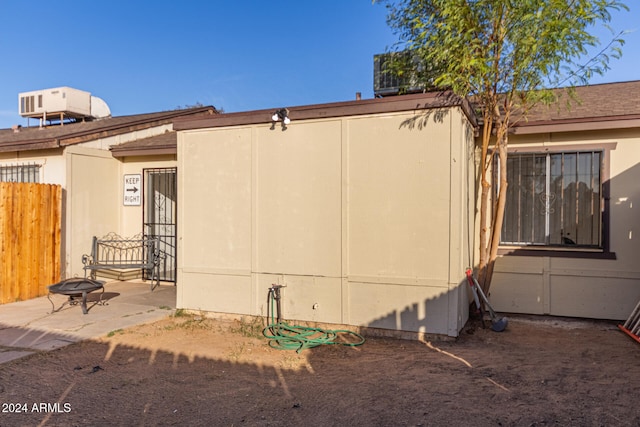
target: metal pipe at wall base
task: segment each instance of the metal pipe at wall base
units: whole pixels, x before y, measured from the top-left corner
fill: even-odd
[[[291,326],[286,323],[281,321],[281,288],[286,286],[274,284],[268,289],[267,308],[267,321],[272,320],[263,330],[263,335],[270,340],[269,345],[273,348],[284,350],[296,350],[299,354],[302,350],[326,344],[338,344],[346,346],[357,346],[362,345],[365,341],[364,337],[358,333],[346,329],[334,330],[325,330],[320,328],[314,327],[299,326],[295,325]],[[277,319],[273,319],[273,307],[274,303],[276,307]],[[340,337],[339,341],[335,340]]]
[[[271,288],[269,290],[268,299],[273,299],[276,304],[276,322],[280,324],[282,316],[281,305],[281,288],[285,286],[283,285],[272,284]]]

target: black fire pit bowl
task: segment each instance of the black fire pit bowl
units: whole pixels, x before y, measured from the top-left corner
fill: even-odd
[[[86,301],[88,294],[97,290],[102,289],[102,293],[100,296],[100,303],[102,300],[102,295],[104,292],[104,281],[99,281],[87,278],[70,278],[49,286],[48,287],[49,293],[48,297],[53,307],[53,312],[59,311],[64,306],[64,302],[57,310],[49,295],[53,294],[60,294],[69,296],[69,300],[67,302],[72,305],[76,304],[80,302],[82,309],[84,315],[88,313]]]

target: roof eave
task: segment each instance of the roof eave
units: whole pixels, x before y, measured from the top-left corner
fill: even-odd
[[[196,109],[170,111],[161,116],[157,116],[152,119],[146,118],[140,119],[136,121],[104,127],[99,129],[83,131],[67,135],[60,139],[60,145],[66,146],[89,141],[108,135],[112,136],[129,133],[138,130],[169,124],[174,120],[178,118],[190,115],[203,113],[208,111],[212,114],[216,114],[217,110],[214,107],[209,106]]]
[[[36,150],[48,149],[52,149],[59,148],[60,144],[58,139],[45,139],[43,140],[20,141],[12,143],[4,143],[0,144],[0,152],[18,152]]]
[[[521,123],[513,127],[513,135],[525,135],[547,133],[590,131],[619,129],[640,128],[640,114],[635,115],[576,119],[572,119],[553,121],[541,121]]]
[[[471,106],[467,100],[456,96],[450,92],[432,92],[420,94],[404,95],[379,99],[371,99],[292,107],[288,108],[290,120],[305,120],[388,113],[417,110],[428,110],[442,108],[461,107],[469,120],[476,127],[477,122]],[[263,109],[245,112],[229,113],[205,117],[185,117],[174,120],[174,131],[225,127],[243,125],[270,124],[274,109]]]
[[[126,149],[111,149],[112,156],[115,158],[134,157],[138,157],[142,156],[146,157],[150,156],[171,155],[177,155],[177,146],[160,146],[158,147],[141,147]]]

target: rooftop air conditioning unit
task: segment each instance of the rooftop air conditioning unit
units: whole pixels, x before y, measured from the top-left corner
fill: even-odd
[[[399,77],[397,72],[389,66],[393,55],[409,55],[405,52],[394,52],[374,55],[374,93],[375,97],[380,97],[396,95],[408,93],[418,93],[424,91],[424,87],[417,83],[417,79],[413,73],[408,72]]]
[[[45,121],[50,120],[61,120],[70,119],[91,120],[99,118],[109,117],[111,114],[107,104],[99,98],[93,96],[88,92],[68,87],[60,87],[35,91],[19,93],[19,112],[22,117],[31,118],[37,118]]]

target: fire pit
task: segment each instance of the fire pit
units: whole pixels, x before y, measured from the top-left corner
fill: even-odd
[[[49,286],[48,285],[49,293],[47,296],[53,307],[52,313],[61,310],[66,303],[73,305],[80,304],[84,315],[88,313],[87,304],[87,295],[92,292],[102,288],[102,291],[98,304],[103,305],[102,296],[104,292],[104,281],[100,281],[86,278],[70,278]],[[51,294],[60,294],[69,296],[69,299],[62,304],[57,310],[54,304],[50,297]]]

